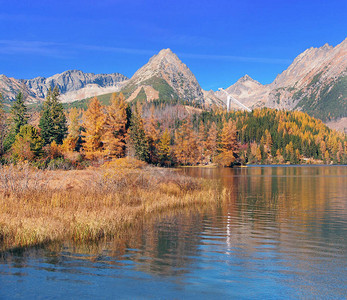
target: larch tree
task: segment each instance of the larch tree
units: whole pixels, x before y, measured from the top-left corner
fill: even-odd
[[[198,163],[199,159],[199,153],[197,145],[197,137],[193,129],[192,123],[190,118],[183,123],[181,127],[176,130],[175,135],[175,143],[174,152],[177,162],[183,165],[194,165]]]
[[[218,161],[220,165],[225,166],[231,166],[236,160],[238,156],[239,149],[239,145],[237,141],[237,131],[235,123],[231,120],[227,121],[229,122],[225,122],[222,131],[221,136],[220,149],[220,153],[217,158]]]
[[[159,161],[161,165],[167,165],[167,166],[171,164],[171,159],[170,154],[171,150],[170,145],[171,138],[169,133],[167,129],[165,129],[159,141],[158,146],[158,155]]]
[[[206,161],[206,152],[205,154],[206,147],[206,143],[207,135],[206,137],[205,127],[202,121],[201,121],[199,125],[198,132],[197,140],[198,160],[201,164],[202,163]]]
[[[217,127],[214,121],[211,125],[207,135],[206,143],[206,147],[205,154],[209,162],[213,162],[217,154],[218,144],[217,145],[218,133]]]
[[[84,114],[84,121],[83,126],[85,130],[83,148],[86,153],[87,158],[95,158],[101,155],[102,150],[103,146],[102,140],[104,123],[105,123],[105,115],[103,111],[103,108],[99,101],[97,97],[94,97],[91,101],[87,109]]]
[[[80,125],[79,121],[80,117],[80,113],[78,109],[77,108],[73,108],[69,111],[68,116],[68,134],[66,138],[64,139],[62,148],[64,149],[62,150],[69,152],[78,151],[79,149],[80,129]]]
[[[106,115],[104,127],[103,141],[104,145],[104,151],[107,157],[115,157],[119,158],[125,155],[126,142],[127,134],[127,105],[124,97],[121,92],[118,96],[115,92],[111,98],[111,104],[107,107],[106,111]]]
[[[53,90],[50,88],[47,94],[46,99],[43,104],[43,111],[40,119],[39,126],[41,130],[41,135],[43,139],[45,144],[50,144],[54,141],[58,144],[62,144],[65,137],[66,137],[68,129],[67,126],[67,122],[62,103],[59,100],[59,90],[56,85]]]

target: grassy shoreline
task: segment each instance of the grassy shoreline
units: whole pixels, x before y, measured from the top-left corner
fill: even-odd
[[[206,205],[217,202],[223,193],[220,186],[214,182],[191,178],[174,171],[148,166],[135,160],[123,159],[105,165],[99,168],[70,171],[43,171],[31,168],[26,165],[1,167],[0,174],[0,249],[4,250],[19,247],[23,247],[56,241],[70,240],[74,242],[94,241],[111,238],[120,234],[138,220],[152,214],[174,209],[199,205]]]

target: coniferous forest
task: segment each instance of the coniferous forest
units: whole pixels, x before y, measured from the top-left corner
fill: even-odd
[[[24,95],[20,92],[13,103],[9,112],[5,112],[3,103],[0,104],[0,160],[2,164],[26,161],[40,168],[61,169],[82,168],[92,163],[130,156],[154,165],[167,166],[189,165],[189,166],[214,164],[222,166],[229,166],[251,164],[347,164],[347,140],[344,134],[330,129],[319,120],[297,111],[292,112],[263,108],[249,112],[240,111],[228,112],[218,108],[202,109],[199,105],[191,106],[178,102],[172,103],[161,102],[127,103],[122,93],[113,93],[107,105],[102,105],[96,96],[90,100],[86,110],[74,107],[64,108],[59,99],[59,91],[56,87],[50,89],[39,113],[30,111],[25,103]]]

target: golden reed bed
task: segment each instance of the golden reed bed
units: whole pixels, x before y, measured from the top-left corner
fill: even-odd
[[[27,165],[15,166],[0,166],[0,249],[4,250],[16,247],[21,247],[54,241],[72,240],[76,242],[93,241],[115,237],[138,220],[151,214],[177,208],[214,203],[223,195],[220,185],[215,182],[192,178],[182,175],[177,172],[148,166],[141,162],[130,159],[121,159],[104,165],[100,168],[69,171],[45,171],[34,169]]]

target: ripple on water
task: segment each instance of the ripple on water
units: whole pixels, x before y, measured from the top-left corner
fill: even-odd
[[[242,170],[210,170],[207,176],[221,178],[229,190],[229,198],[212,210],[205,212],[185,212],[163,216],[153,220],[144,220],[143,227],[123,241],[102,243],[94,248],[81,247],[65,244],[53,251],[48,248],[31,249],[4,255],[0,263],[0,298],[57,298],[168,298],[225,299],[230,298],[251,299],[284,298],[325,298],[344,299],[347,293],[346,283],[347,273],[347,204],[347,168],[333,167],[268,168],[255,167]],[[200,175],[207,171],[195,168],[186,171]]]

